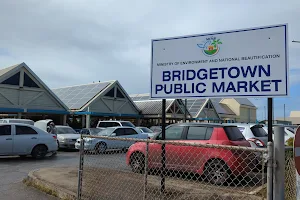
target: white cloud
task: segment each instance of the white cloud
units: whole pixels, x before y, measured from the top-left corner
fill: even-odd
[[[284,4],[280,1],[253,1],[243,2],[230,0],[223,3],[219,1],[189,1],[189,3],[182,3],[182,1],[160,1],[156,0],[142,1],[133,0],[123,1],[111,0],[101,1],[67,0],[61,1],[57,0],[47,1],[29,0],[13,1],[0,1],[1,12],[0,17],[1,28],[0,37],[0,66],[6,66],[25,61],[50,87],[88,83],[92,81],[118,79],[129,93],[149,92],[150,46],[151,39],[164,37],[202,33],[274,24],[283,23],[289,23],[289,38],[297,40],[300,30],[298,23],[300,16],[300,2],[296,0]],[[300,54],[300,44],[292,43],[290,47],[290,69],[299,69],[298,58]],[[298,83],[297,75],[291,74],[291,84]]]

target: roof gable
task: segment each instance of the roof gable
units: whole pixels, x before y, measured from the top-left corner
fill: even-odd
[[[91,101],[94,97],[98,95],[113,83],[112,81],[107,81],[109,82],[102,82],[89,84],[72,86],[65,87],[53,89],[52,90],[68,107],[71,110],[79,110],[82,108]]]
[[[49,97],[49,98],[53,99],[55,103],[61,107],[66,110],[68,110],[68,108],[48,87],[24,62],[23,63],[17,64],[7,68],[3,69],[0,70],[0,83],[6,85],[11,86],[16,89],[18,89],[21,87],[31,88],[31,87],[43,89],[48,93]],[[20,74],[23,73],[22,75]]]

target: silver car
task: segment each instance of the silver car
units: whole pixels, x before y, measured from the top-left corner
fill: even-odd
[[[148,137],[149,139],[154,137],[155,134],[154,131],[153,131],[150,129],[146,127],[135,127],[143,133],[148,134]]]
[[[84,150],[89,151],[94,151],[97,153],[102,153],[106,151],[108,149],[126,149],[130,147],[134,142],[135,141],[126,141],[114,140],[95,138],[85,138],[84,141]],[[142,139],[146,139],[148,138],[148,134],[141,133],[138,129],[131,127],[110,127],[105,129],[98,133],[99,136],[115,137],[122,138],[131,138]],[[77,139],[77,141],[75,145],[76,149],[80,149],[80,143],[81,139]]]
[[[251,144],[251,145],[255,147],[266,148],[267,146],[268,138],[268,134],[265,130],[263,125],[255,124],[244,124],[242,123],[240,124],[232,123],[237,126],[244,136]]]
[[[87,135],[96,135],[101,131],[105,129],[106,128],[83,128],[82,130],[81,128],[80,134]]]
[[[49,153],[56,154],[57,148],[58,150],[56,135],[48,133],[38,128],[31,125],[24,124],[18,123],[6,123],[8,124],[2,123],[4,124],[0,124],[0,156],[13,156],[18,155],[22,157],[29,155],[35,158],[39,159],[45,157]]]
[[[80,138],[80,134],[78,133],[72,128],[68,126],[56,126],[56,131],[57,135],[58,143],[60,149],[75,149],[75,144],[77,139]]]

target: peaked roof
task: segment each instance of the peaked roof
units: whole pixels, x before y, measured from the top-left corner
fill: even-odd
[[[208,102],[208,100],[210,100],[214,108],[217,113],[218,114],[235,115],[235,114],[227,105],[223,104],[222,104],[219,102],[223,99],[221,98],[211,98],[213,99],[187,99],[187,109],[191,115],[193,117],[197,117],[201,112],[204,106],[204,104]],[[135,103],[137,103],[137,101],[145,101],[150,99],[150,95],[149,93],[145,93],[143,94],[134,94],[130,95],[130,96]],[[182,99],[183,103],[185,100],[186,99]]]
[[[240,105],[244,105],[252,107],[256,107],[255,108],[257,107],[247,98],[234,98]]]
[[[50,94],[59,104],[60,105],[66,110],[68,110],[68,107],[55,95],[52,91],[37,75],[23,62],[22,63],[11,66],[0,70],[0,79],[5,76],[13,76],[13,75],[17,73],[22,69],[20,68],[25,68],[30,74],[46,91],[50,93]],[[6,77],[8,78],[10,77]]]
[[[68,108],[72,110],[76,110],[80,109],[89,102],[96,96],[104,90],[114,83],[114,81],[109,81],[105,82],[102,82],[89,84],[70,86],[53,89],[52,90],[68,107]]]
[[[85,109],[99,97],[109,91],[117,85],[122,91],[126,97],[137,111],[139,110],[136,105],[136,104],[133,103],[131,99],[122,86],[117,80],[111,80],[113,81],[108,81],[88,84],[78,85],[52,89],[63,102],[68,106],[70,110],[74,110],[81,111]]]
[[[142,114],[147,115],[161,115],[162,111],[162,101],[160,100],[146,100],[144,101],[134,101],[134,102],[138,108],[142,113]],[[166,100],[166,111],[168,110],[171,105],[176,101],[174,100]]]
[[[211,100],[211,101],[213,105],[214,106],[217,113],[220,114],[231,115],[235,115],[235,113],[226,105],[219,102],[223,99],[221,98],[214,98],[212,99]]]
[[[0,76],[1,76],[12,70],[22,64],[23,63],[21,63],[8,67],[1,69],[0,70]]]

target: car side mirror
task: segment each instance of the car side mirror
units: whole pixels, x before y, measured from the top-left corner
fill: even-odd
[[[114,137],[116,136],[116,133],[112,133],[111,136]]]

